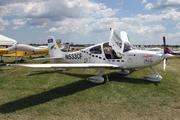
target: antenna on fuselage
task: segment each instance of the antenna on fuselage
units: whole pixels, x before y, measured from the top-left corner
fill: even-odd
[[[96,37],[102,42],[103,44],[103,42],[100,38]]]

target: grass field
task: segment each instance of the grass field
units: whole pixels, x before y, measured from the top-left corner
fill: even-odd
[[[74,119],[82,119],[84,120],[95,119],[99,120],[104,119],[118,119],[122,120],[127,119],[143,120],[147,119],[160,120],[179,120],[180,118],[180,56],[176,56],[173,58],[169,59],[169,63],[166,68],[166,72],[163,72],[163,63],[153,67],[163,78],[160,82],[154,83],[143,80],[142,77],[154,74],[149,68],[134,72],[126,76],[115,73],[116,69],[106,69],[106,70],[103,76],[106,80],[106,75],[108,75],[109,83],[98,84],[94,84],[85,80],[86,77],[97,75],[95,70],[87,69],[83,74],[80,69],[67,69],[66,74],[63,73],[62,69],[41,69],[19,68],[7,67],[4,63],[0,63],[0,119],[19,120],[34,119],[38,120],[45,119],[59,119],[63,120]],[[24,63],[52,63],[47,60],[36,61],[32,60],[28,57],[24,57]],[[7,63],[14,61],[14,57],[3,57],[4,61]]]

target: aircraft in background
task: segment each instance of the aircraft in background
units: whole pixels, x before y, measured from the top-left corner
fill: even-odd
[[[167,53],[174,55],[180,55],[180,51],[173,51],[171,48],[167,47],[166,50],[167,48]]]
[[[4,48],[0,49],[1,62],[5,62],[2,60],[2,56],[6,56],[4,57],[10,56],[14,56],[21,57],[25,56],[38,55],[48,54],[49,52],[48,46],[40,46],[36,47],[24,44],[15,44],[11,46],[12,47]],[[61,39],[57,39],[56,41],[58,45],[59,49],[61,45]],[[21,61],[24,61],[22,58]],[[39,57],[43,57],[45,56],[41,56]],[[6,44],[5,42],[4,44]]]
[[[116,32],[112,29],[110,29],[111,31],[110,37],[108,42],[104,43],[97,44],[93,46],[88,47],[79,51],[73,52],[63,52],[59,49],[57,49],[58,47],[55,41],[54,37],[51,36],[47,37],[49,51],[50,59],[54,62],[59,63],[57,62],[68,63],[70,64],[7,64],[7,66],[19,67],[36,68],[63,68],[63,72],[65,72],[67,67],[68,68],[82,68],[82,73],[87,68],[96,68],[96,70],[100,70],[99,74],[96,76],[94,76],[86,78],[87,81],[90,81],[94,83],[100,83],[104,82],[104,78],[102,76],[105,70],[105,68],[112,68],[121,69],[117,71],[117,72],[121,74],[130,74],[130,70],[140,70],[145,68],[149,68],[156,74],[144,77],[145,80],[154,81],[154,82],[159,81],[162,79],[161,75],[155,71],[152,67],[158,64],[163,60],[164,60],[164,64],[163,69],[164,71],[166,67],[166,58],[171,57],[173,57],[173,55],[167,54],[165,50],[164,53],[159,53],[152,51],[148,51],[133,49],[132,45],[130,44],[128,36],[126,32],[121,32],[121,38],[118,36]],[[164,41],[164,46],[166,46],[165,43],[165,38]]]
[[[40,46],[42,47],[36,47],[24,44],[16,44],[8,48],[2,49],[0,49],[0,55],[5,57],[10,56],[14,56],[21,57],[26,56],[37,55],[48,54],[49,50],[48,51],[48,46],[42,46],[44,47]],[[1,57],[1,62],[3,62],[2,58]],[[23,59],[20,60],[23,61]]]
[[[163,53],[164,51],[165,50],[157,47],[155,48],[147,48],[143,45],[141,45],[141,50],[151,51],[160,52],[158,53]]]
[[[145,46],[143,45],[141,45],[141,50],[154,51],[162,53],[164,52],[164,50],[160,48],[145,48]],[[174,51],[169,47],[166,46],[164,49],[165,49],[167,53],[174,55],[180,55],[180,51]],[[165,39],[165,38],[166,37],[162,38]]]

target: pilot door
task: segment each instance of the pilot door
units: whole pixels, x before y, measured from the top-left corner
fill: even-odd
[[[123,56],[124,44],[124,43],[113,29],[111,29],[111,34],[109,40],[109,47],[110,45],[118,57],[122,57]]]

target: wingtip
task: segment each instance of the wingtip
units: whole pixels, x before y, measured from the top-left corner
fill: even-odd
[[[12,64],[6,64],[6,66],[12,66]]]

